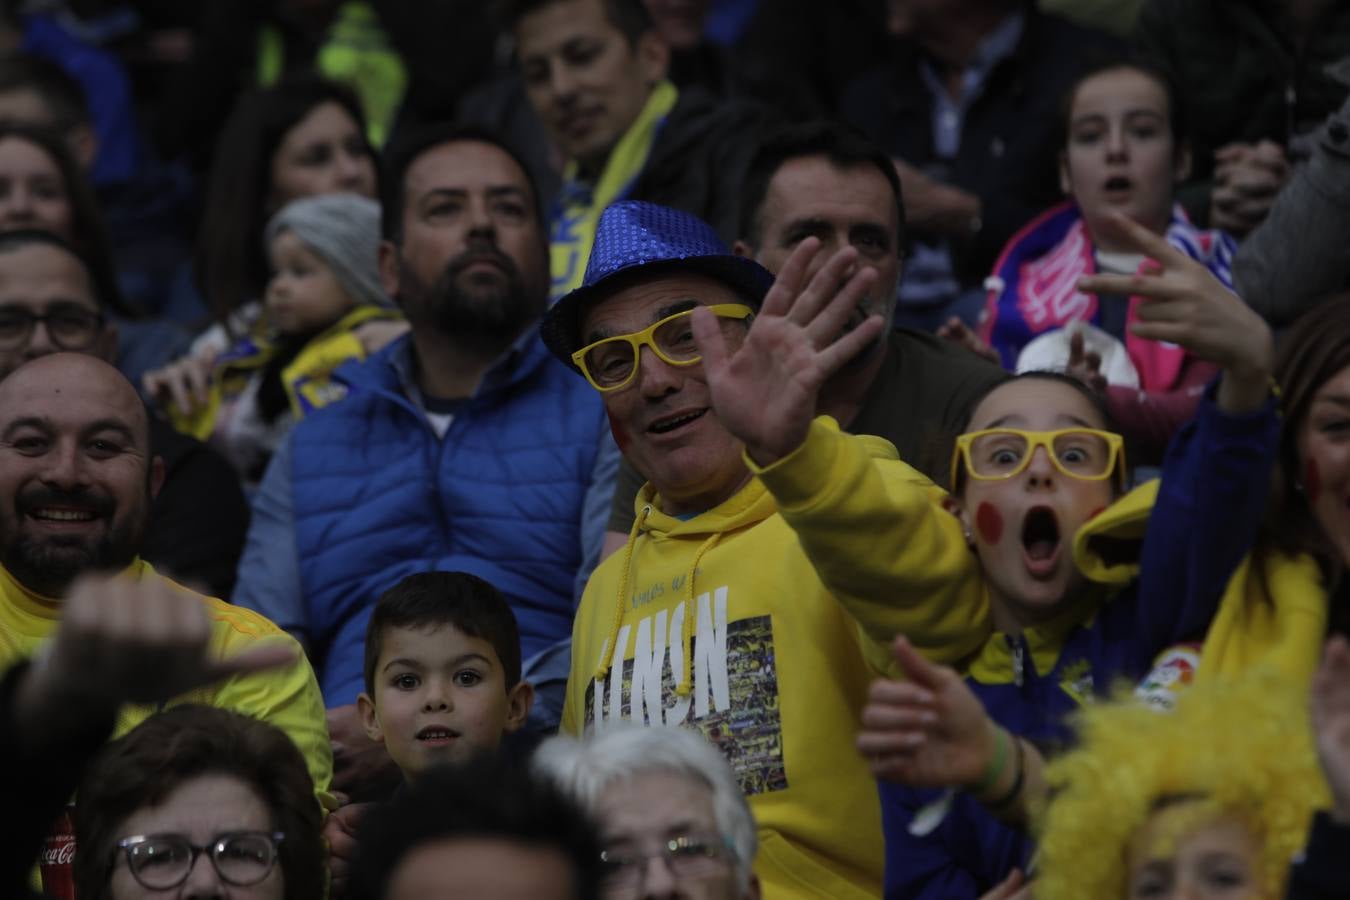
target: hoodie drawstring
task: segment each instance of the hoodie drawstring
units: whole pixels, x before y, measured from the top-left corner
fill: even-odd
[[[627,595],[630,578],[631,559],[637,535],[651,510],[650,504],[643,507],[630,530],[625,546],[621,577],[618,588],[617,602],[612,624],[601,660],[595,674],[595,679],[603,679],[611,666],[621,625],[627,604]]]
[[[677,696],[686,697],[692,695],[694,676],[694,665],[692,643],[694,628],[693,622],[698,614],[695,601],[694,583],[695,573],[702,556],[716,545],[722,536],[718,532],[711,535],[696,551],[685,576],[687,589],[685,613],[682,625],[682,652],[685,665],[685,678],[677,687]]]
[[[626,543],[615,611],[600,663],[594,675],[595,679],[603,679],[608,673],[613,664],[618,638],[627,606],[631,567],[631,560],[637,536],[651,509],[649,504],[642,508],[631,529]],[[687,590],[681,634],[681,650],[685,664],[685,678],[677,687],[677,695],[683,697],[691,696],[693,689],[693,648],[694,620],[698,614],[695,600],[694,583],[695,573],[702,557],[721,540],[721,533],[714,533],[700,545],[694,555],[685,576]]]

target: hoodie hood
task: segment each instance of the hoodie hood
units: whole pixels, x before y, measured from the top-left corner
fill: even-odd
[[[1161,481],[1153,479],[1129,491],[1101,513],[1082,526],[1074,537],[1073,546],[1074,560],[1080,571],[1091,581],[1105,585],[1122,586],[1134,580],[1139,575],[1139,561],[1150,514],[1155,503]]]

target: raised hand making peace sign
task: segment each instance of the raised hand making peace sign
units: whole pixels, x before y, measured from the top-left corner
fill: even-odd
[[[698,309],[691,320],[703,362],[714,410],[726,429],[745,444],[749,455],[759,465],[769,465],[794,451],[804,441],[816,410],[817,395],[826,380],[879,336],[884,324],[881,315],[869,315],[850,330],[848,326],[877,277],[873,269],[858,266],[858,252],[850,246],[840,249],[808,278],[811,266],[820,251],[820,241],[810,237],[799,244],[786,261],[741,345],[732,352],[711,311]]]
[[[1160,236],[1122,215],[1112,217],[1117,233],[1135,250],[1153,261],[1144,271],[1133,275],[1100,274],[1082,277],[1077,284],[1083,292],[1137,296],[1149,299],[1138,308],[1138,321],[1130,327],[1138,337],[1179,344],[1199,357],[1221,365],[1225,370],[1218,397],[1220,407],[1233,414],[1257,409],[1267,398],[1273,355],[1273,338],[1264,321],[1202,266]]]

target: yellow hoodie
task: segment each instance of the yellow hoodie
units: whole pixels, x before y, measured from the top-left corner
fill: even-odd
[[[638,517],[627,546],[600,565],[587,586],[574,625],[571,669],[562,728],[573,735],[617,719],[697,727],[728,756],[759,824],[760,854],[754,865],[767,897],[875,898],[881,894],[883,857],[879,807],[874,781],[853,745],[870,679],[891,663],[886,648],[893,635],[904,632],[930,658],[952,664],[974,653],[990,631],[986,595],[974,557],[959,538],[962,526],[933,500],[943,491],[896,458],[894,447],[881,439],[841,434],[831,419],[817,419],[801,449],[765,470],[746,462],[758,477],[724,503],[686,521],[663,514],[650,484],[637,496]]]
[[[266,672],[235,677],[173,699],[169,704],[196,703],[225,708],[261,719],[287,732],[304,756],[321,802],[326,802],[332,775],[332,758],[323,703],[314,674],[295,640],[261,615],[191,591],[158,575],[147,562],[136,560],[123,575],[135,579],[159,579],[202,603],[211,624],[210,650],[221,658],[233,656],[260,640],[287,643],[298,656],[295,664]],[[17,581],[7,570],[0,566],[0,669],[37,653],[57,629],[62,611],[61,601],[35,594]],[[153,707],[128,705],[119,710],[113,737],[120,737],[156,711]]]

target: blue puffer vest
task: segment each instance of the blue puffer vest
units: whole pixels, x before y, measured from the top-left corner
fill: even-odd
[[[444,437],[438,440],[423,411],[405,395],[399,371],[411,371],[409,339],[401,339],[365,363],[349,363],[334,373],[351,388],[347,399],[305,418],[292,432],[292,476],[297,555],[314,640],[313,657],[327,706],[351,704],[363,686],[363,637],[377,596],[409,574],[435,570],[472,572],[502,591],[517,616],[524,659],[570,635],[574,611],[573,580],[582,561],[580,527],[584,497],[591,481],[604,414],[600,399],[584,380],[555,361],[536,337],[517,344],[519,354],[509,374],[490,373],[479,392],[460,409]]]

